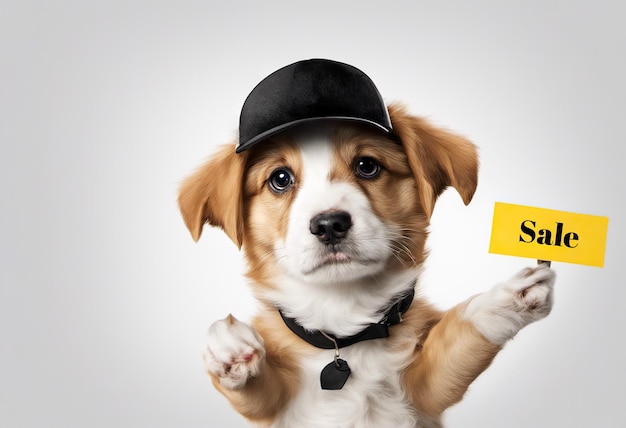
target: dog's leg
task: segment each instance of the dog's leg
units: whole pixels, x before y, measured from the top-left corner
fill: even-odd
[[[205,367],[217,389],[230,401],[234,408],[246,418],[256,421],[269,421],[277,414],[288,400],[289,394],[289,373],[281,364],[280,359],[267,352],[262,338],[254,328],[229,315],[226,319],[214,322],[209,329],[208,344],[204,354]]]
[[[487,368],[506,341],[513,337],[521,328],[548,315],[552,306],[552,291],[555,278],[554,271],[542,265],[533,269],[525,269],[508,281],[497,285],[488,292],[478,295],[448,311],[441,320],[431,330],[421,348],[407,370],[405,380],[407,391],[414,404],[423,414],[437,418],[445,409],[459,401],[475,378]]]

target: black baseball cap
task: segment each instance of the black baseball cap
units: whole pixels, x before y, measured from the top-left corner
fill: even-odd
[[[392,127],[387,109],[381,96],[371,79],[359,69],[347,64],[326,59],[311,59],[293,63],[274,72],[261,81],[246,98],[241,111],[239,130],[239,143],[235,152],[240,153],[263,140],[279,132],[300,124],[321,120],[341,120],[354,121],[368,124],[386,133],[391,133]]]

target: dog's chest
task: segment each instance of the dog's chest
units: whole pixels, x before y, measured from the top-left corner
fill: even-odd
[[[333,361],[334,350],[321,350],[314,356],[305,357],[301,361],[301,388],[274,426],[279,427],[318,427],[322,426],[335,427],[373,427],[414,428],[419,427],[417,414],[408,402],[406,396],[401,387],[401,373],[404,365],[403,356],[386,349],[386,340],[377,340],[356,344],[340,350],[342,359],[346,360],[351,369],[351,374],[343,388],[339,390],[322,390],[320,386],[320,372],[328,363]]]

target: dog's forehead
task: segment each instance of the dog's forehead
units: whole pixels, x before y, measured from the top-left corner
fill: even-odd
[[[272,169],[284,166],[290,169],[302,181],[305,174],[308,180],[320,180],[328,177],[333,167],[337,162],[336,155],[339,142],[335,134],[335,127],[329,126],[311,126],[301,127],[287,132],[276,138],[272,145],[264,150],[259,160],[267,165]]]
[[[342,179],[352,180],[352,168],[357,157],[372,157],[388,166],[398,165],[394,169],[407,169],[406,160],[403,146],[400,142],[366,126],[350,123],[328,121],[296,127],[276,135],[264,143],[251,148],[248,153],[247,171],[254,169],[260,180],[266,180],[272,172],[281,167],[288,167],[302,183],[303,175],[310,175],[307,180],[338,180]]]

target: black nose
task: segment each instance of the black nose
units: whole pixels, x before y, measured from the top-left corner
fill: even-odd
[[[310,232],[318,237],[321,242],[325,244],[335,244],[345,237],[352,224],[350,213],[343,211],[332,211],[314,216],[310,223]]]

